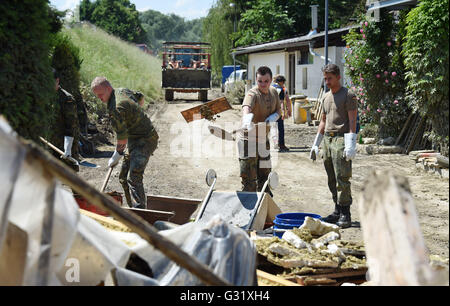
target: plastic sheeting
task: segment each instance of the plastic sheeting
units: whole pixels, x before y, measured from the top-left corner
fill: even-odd
[[[137,234],[109,231],[92,219],[81,214],[73,197],[36,159],[26,158],[26,149],[19,142],[8,124],[0,118],[0,180],[2,184],[0,195],[0,285],[151,285],[203,285],[200,281],[189,272],[180,267],[150,245]],[[218,216],[206,223],[189,223],[170,230],[160,232],[189,254],[195,257],[224,279],[235,285],[256,285],[256,249],[244,231],[223,221]],[[151,269],[153,278],[131,271],[126,268],[133,253],[140,257]],[[19,240],[23,243],[4,243]]]

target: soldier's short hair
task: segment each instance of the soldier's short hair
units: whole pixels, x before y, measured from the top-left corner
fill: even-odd
[[[272,79],[272,72],[270,68],[266,66],[261,66],[261,68],[260,66],[256,72],[256,75],[258,75],[258,74],[262,76],[263,75],[269,74],[271,79]]]
[[[94,90],[96,88],[100,87],[107,86],[111,87],[111,85],[107,79],[105,78],[107,77],[97,77],[92,81],[91,85],[91,89]]]
[[[327,64],[322,68],[322,72],[325,73],[330,73],[335,75],[336,76],[340,76],[340,68],[335,64]]]

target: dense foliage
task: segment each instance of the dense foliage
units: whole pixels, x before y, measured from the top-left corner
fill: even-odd
[[[348,45],[345,54],[345,62],[346,74],[350,77],[351,81],[349,85],[358,97],[360,113],[362,124],[372,123],[380,127],[378,133],[380,137],[396,136],[400,133],[402,126],[399,122],[404,122],[410,113],[405,98],[405,74],[403,63],[401,42],[404,35],[405,19],[406,12],[402,12],[399,18],[399,22],[395,21],[392,15],[382,13],[379,21],[362,20],[358,29],[352,30],[345,38]]]
[[[183,18],[174,14],[166,15],[154,10],[148,10],[139,14],[139,18],[146,33],[146,44],[154,50],[160,49],[163,41],[180,41],[199,42],[202,38],[202,27],[203,19],[186,20]]]
[[[139,13],[136,9],[135,5],[131,4],[129,0],[99,0],[92,2],[89,0],[82,0],[80,4],[80,20],[88,21],[100,27],[104,30],[129,42],[142,43],[145,39],[145,32],[143,29],[139,20]]]
[[[422,0],[417,7],[408,14],[407,21],[407,32],[404,47],[405,65],[408,71],[406,75],[408,92],[407,101],[412,108],[422,114],[427,114],[432,123],[433,129],[432,138],[435,144],[440,144],[441,150],[448,156],[449,134],[449,22],[449,0],[436,1],[428,0]]]
[[[217,75],[223,65],[231,65],[233,61],[231,54],[232,48],[242,46],[305,35],[311,30],[311,5],[318,4],[318,28],[324,30],[324,10],[323,1],[315,0],[298,1],[294,0],[261,0],[257,1],[239,0],[218,0],[209,11],[203,25],[203,38],[212,44],[212,66]],[[329,29],[339,28],[347,25],[360,14],[364,11],[365,0],[349,1],[329,1]],[[244,58],[239,59],[245,63]]]
[[[0,1],[0,41],[1,45],[0,58],[0,84],[0,114],[4,115],[14,129],[21,135],[27,138],[36,139],[40,136],[48,136],[53,119],[52,104],[55,95],[54,82],[49,59],[51,31],[59,31],[60,24],[57,19],[58,15],[50,10],[46,0],[26,0],[22,1]]]

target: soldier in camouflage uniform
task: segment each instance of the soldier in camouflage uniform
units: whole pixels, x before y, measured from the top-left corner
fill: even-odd
[[[116,132],[117,140],[116,150],[108,163],[109,168],[116,166],[120,159],[124,154],[128,144],[128,150],[129,158],[123,162],[120,180],[125,192],[128,201],[128,196],[131,190],[132,202],[131,207],[146,208],[147,200],[143,184],[143,175],[150,157],[156,149],[159,137],[149,118],[145,114],[139,105],[137,100],[134,94],[131,90],[122,88],[114,89],[105,77],[97,77],[92,82],[91,87],[94,93],[102,102],[106,104],[113,128]]]
[[[267,67],[263,66],[258,69],[256,75],[258,85],[251,89],[247,94],[243,102],[243,113],[242,126],[243,130],[237,134],[240,168],[240,173],[242,184],[242,190],[253,192],[260,191],[267,180],[271,170],[270,144],[268,137],[270,130],[269,122],[276,122],[281,115],[281,110],[279,97],[276,89],[270,86],[272,79],[272,71]],[[272,196],[271,190],[265,190]],[[260,125],[254,126],[259,123]]]
[[[56,98],[55,110],[56,116],[56,122],[53,130],[54,134],[50,142],[64,152],[63,156],[61,156],[57,153],[53,151],[53,155],[58,158],[62,158],[65,163],[78,173],[80,167],[67,160],[67,157],[72,156],[77,150],[77,145],[76,141],[79,130],[77,112],[77,108],[74,97],[59,85],[59,77],[57,72],[53,70],[55,82]]]
[[[346,228],[351,226],[351,222],[350,205],[352,204],[351,187],[350,179],[352,175],[352,160],[356,154],[356,132],[357,110],[357,102],[355,94],[340,85],[340,72],[339,67],[333,64],[329,64],[323,68],[324,79],[327,86],[331,89],[325,95],[323,101],[323,115],[318,129],[318,133],[311,151],[311,159],[315,160],[319,150],[319,145],[324,137],[323,154],[324,164],[328,178],[328,184],[335,205],[335,209],[333,213],[323,219],[325,222],[335,223],[342,228]]]

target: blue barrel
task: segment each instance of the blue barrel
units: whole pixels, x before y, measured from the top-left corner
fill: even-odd
[[[283,213],[277,215],[274,221],[274,227],[273,225],[274,232],[274,236],[281,238],[285,231],[286,230],[300,227],[303,223],[306,217],[309,217],[317,219],[321,219],[320,215],[309,213]]]

